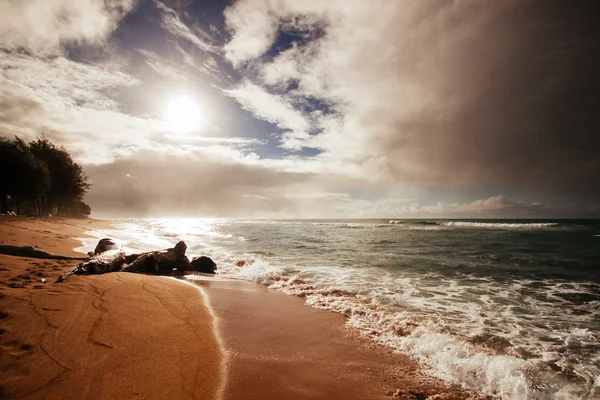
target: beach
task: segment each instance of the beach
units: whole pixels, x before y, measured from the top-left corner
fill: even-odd
[[[219,279],[190,282],[167,277],[122,273],[71,277],[62,283],[53,283],[60,274],[79,262],[74,260],[46,260],[0,255],[0,398],[30,398],[259,399],[330,399],[334,398],[359,399],[412,398],[461,399],[471,396],[425,374],[417,362],[366,339],[345,327],[345,316],[304,306],[304,299],[287,295],[254,283]],[[76,252],[87,232],[112,228],[107,221],[80,219],[1,217],[0,244],[36,246],[45,251],[68,256],[85,256]]]

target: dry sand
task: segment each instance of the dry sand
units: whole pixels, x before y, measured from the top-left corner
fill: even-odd
[[[196,285],[171,278],[123,273],[89,276],[75,276],[60,284],[53,283],[60,274],[78,262],[32,259],[0,255],[0,399],[26,398],[101,399],[382,399],[395,397],[409,399],[462,399],[469,396],[424,375],[417,364],[408,358],[396,355],[346,330],[343,316],[305,306],[303,300],[247,282],[225,281],[201,281]],[[86,230],[107,228],[108,222],[92,220],[0,218],[0,244],[34,245],[51,253],[78,256],[72,249],[81,246],[77,240]]]
[[[73,276],[63,283],[53,283],[62,272],[78,262],[31,259],[0,255],[0,333],[0,398],[95,399],[211,399],[217,397],[222,375],[222,352],[213,329],[213,320],[196,288],[162,277],[123,273],[91,276]],[[2,217],[0,231],[0,241],[6,244],[37,245],[43,250],[64,255],[78,255],[72,249],[81,245],[72,237],[82,237],[84,230],[104,227],[102,222],[89,220],[19,219]],[[48,283],[39,282],[44,277]]]

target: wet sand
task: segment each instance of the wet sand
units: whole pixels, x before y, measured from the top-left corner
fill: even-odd
[[[248,282],[202,280],[194,284],[171,278],[122,273],[71,277],[61,285],[53,283],[58,275],[78,262],[32,259],[0,255],[0,398],[52,398],[237,399],[390,399],[464,399],[468,394],[448,387],[423,373],[418,364],[407,357],[396,355],[346,329],[341,315],[306,307],[303,300]],[[86,230],[107,228],[107,222],[90,220],[31,219],[0,217],[0,241],[4,244],[35,245],[52,253],[77,256],[72,249],[81,246],[77,240]]]
[[[413,399],[463,399],[468,395],[449,388],[438,381],[422,373],[418,364],[408,357],[399,355],[362,337],[345,327],[345,317],[339,314],[315,309],[304,305],[304,300],[250,282],[236,281],[208,281],[199,283],[206,289],[211,306],[219,320],[219,330],[228,352],[228,375],[224,399],[388,399],[392,398]]]

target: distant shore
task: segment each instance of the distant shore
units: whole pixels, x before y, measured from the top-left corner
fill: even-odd
[[[395,355],[347,330],[342,316],[304,306],[302,300],[252,283],[233,281],[201,281],[195,284],[170,278],[123,273],[89,276],[75,276],[60,284],[53,283],[60,274],[78,262],[31,259],[0,255],[0,398],[84,398],[271,399],[378,399],[393,398],[416,399],[465,399],[469,394],[450,388],[421,372],[419,365],[407,357]],[[89,219],[33,218],[1,216],[0,241],[4,244],[36,246],[43,250],[61,255],[82,256],[76,252],[85,231],[113,229],[108,221]]]

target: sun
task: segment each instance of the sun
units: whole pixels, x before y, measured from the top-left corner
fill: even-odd
[[[170,100],[167,104],[165,109],[163,118],[166,123],[169,130],[175,133],[189,133],[199,127],[201,120],[200,113],[200,109],[197,103],[192,98],[186,97],[178,97]]]

